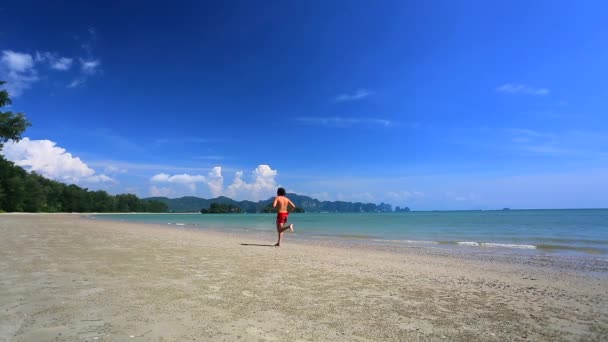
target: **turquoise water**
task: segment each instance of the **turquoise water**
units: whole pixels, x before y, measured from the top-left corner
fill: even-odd
[[[543,253],[608,255],[608,209],[575,209],[571,210],[520,210],[498,211],[446,211],[395,213],[315,213],[291,214],[288,221],[296,226],[297,238],[329,238],[381,244],[402,245],[450,246],[464,250],[492,250],[531,251]],[[95,218],[191,227],[197,229],[223,230],[273,233],[275,229],[275,214],[111,214],[109,215],[96,215]]]

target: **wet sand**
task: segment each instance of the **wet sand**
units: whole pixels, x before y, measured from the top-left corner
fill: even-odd
[[[274,234],[267,241],[248,235],[198,231],[162,226],[93,220],[76,215],[14,215],[0,214],[0,341],[390,341],[608,341],[608,276],[602,265],[591,270],[575,265],[557,266],[548,258],[527,262],[525,258],[491,258],[427,252],[423,249],[369,247],[357,245],[305,242],[292,243],[288,233],[283,247],[272,248]]]

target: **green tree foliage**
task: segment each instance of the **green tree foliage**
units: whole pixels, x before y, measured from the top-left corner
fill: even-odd
[[[113,196],[104,191],[93,191],[74,185],[68,185],[48,179],[35,173],[29,173],[20,167],[0,156],[0,211],[11,212],[168,212],[168,206],[161,202],[149,200],[143,200],[132,194],[124,194]]]
[[[0,111],[0,150],[8,140],[20,141],[21,135],[30,124],[23,113],[4,112]],[[12,102],[7,91],[2,89],[0,92],[0,108],[11,104]],[[0,81],[0,87],[7,82],[4,81]]]
[[[167,212],[168,208],[166,204],[157,201],[143,200],[132,194],[125,194],[113,196],[104,191],[93,191],[74,185],[68,185],[48,179],[34,173],[30,174],[20,167],[0,156],[0,211],[13,212]]]
[[[212,203],[209,208],[210,209],[206,209],[204,208],[199,211],[204,214],[211,213],[242,213],[242,209],[236,206],[230,204],[216,203]]]

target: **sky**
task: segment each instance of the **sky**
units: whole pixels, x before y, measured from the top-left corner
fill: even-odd
[[[277,186],[319,199],[387,203],[416,210],[444,210],[522,208],[608,208],[608,78],[607,3],[600,1],[245,1],[175,1],[170,3],[151,1],[6,1],[0,3],[0,76],[14,101],[8,110],[25,113],[32,124],[20,142],[7,144],[2,152],[8,160],[51,178],[95,190],[150,196],[195,196],[207,198],[223,195],[237,199],[261,200],[275,195]]]

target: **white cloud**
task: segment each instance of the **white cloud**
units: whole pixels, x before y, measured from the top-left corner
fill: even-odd
[[[208,174],[208,179],[207,183],[210,189],[211,194],[215,197],[222,195],[223,185],[222,167],[218,166],[212,168],[212,169]]]
[[[243,172],[241,171],[236,172],[235,177],[232,184],[227,188],[226,192],[227,196],[233,198],[257,200],[270,197],[276,192],[277,184],[275,178],[278,173],[277,170],[272,170],[269,165],[261,164],[252,173],[252,182],[248,183],[243,179]]]
[[[11,161],[29,171],[34,171],[48,178],[72,183],[85,182],[97,183],[102,182],[115,182],[115,180],[103,174],[98,175],[79,158],[73,156],[63,148],[56,146],[56,143],[49,140],[31,140],[27,137],[17,142],[11,141],[7,143],[2,151],[6,158]]]
[[[28,53],[17,52],[10,50],[3,50],[0,60],[0,79],[7,81],[6,85],[4,86],[12,97],[19,97],[26,90],[31,88],[32,84],[39,80],[37,66],[46,65],[54,70],[61,71],[67,71],[71,69],[74,63],[74,58],[62,57],[58,53],[50,52],[37,52],[33,55]],[[87,78],[100,73],[101,63],[99,59],[92,57],[89,50],[87,53],[88,57],[77,59],[80,63],[80,68],[78,75],[74,75],[74,79],[66,86],[69,88],[75,88],[81,86],[86,82]]]
[[[34,60],[30,54],[16,52],[9,50],[3,50],[2,63],[6,65],[9,70],[17,72],[26,72],[33,68],[34,64]]]
[[[383,119],[370,119],[362,118],[340,117],[300,117],[295,120],[305,123],[309,124],[325,126],[330,127],[350,127],[354,126],[365,125],[387,127],[392,126],[393,122],[389,120]]]
[[[334,98],[334,102],[342,102],[355,101],[363,99],[374,94],[373,92],[365,89],[359,89],[352,93],[345,93],[341,94]]]
[[[51,67],[54,69],[59,70],[67,70],[71,67],[72,63],[72,59],[64,57],[62,57],[57,60],[51,63]]]
[[[61,57],[54,53],[48,52],[36,52],[35,61],[37,62],[48,63],[51,68],[56,70],[65,71],[71,68],[73,62],[73,58]]]
[[[108,182],[113,183],[117,183],[116,180],[104,174],[99,174],[101,175],[95,175],[85,178],[84,177],[81,181],[83,182],[96,183],[103,183]]]
[[[544,96],[549,94],[549,89],[545,88],[534,87],[523,84],[507,83],[500,86],[496,89],[498,92],[510,94],[520,94],[533,95]]]
[[[175,191],[172,188],[168,187],[157,187],[153,184],[149,189],[150,196],[161,197],[170,197],[175,195]]]
[[[120,173],[126,173],[129,171],[126,169],[124,169],[117,166],[111,165],[105,167],[104,172],[113,174]]]
[[[76,79],[75,79],[66,86],[69,88],[75,88],[80,86],[84,84],[85,80],[82,78],[78,78]]]
[[[67,88],[77,88],[84,85],[87,79],[88,78],[99,73],[100,69],[101,63],[98,59],[89,59],[87,60],[80,58],[79,61],[81,65],[81,71],[79,75],[70,82],[67,86]]]
[[[100,65],[101,64],[99,60],[95,59],[91,59],[87,60],[83,59],[80,59],[81,67],[82,72],[88,75],[92,75],[96,73],[97,72]]]
[[[16,52],[9,50],[2,50],[2,57],[0,60],[0,78],[8,82],[4,85],[6,89],[12,97],[18,97],[35,82],[39,80],[36,69],[34,67],[34,58],[29,54]]]
[[[150,179],[150,181],[155,182],[169,182],[170,175],[163,173],[155,175]]]
[[[194,194],[197,190],[197,184],[205,184],[213,197],[224,195],[236,199],[245,199],[256,200],[265,199],[272,196],[276,192],[277,184],[275,178],[278,172],[267,165],[261,164],[251,174],[251,179],[249,182],[243,178],[244,174],[241,170],[236,172],[232,183],[228,187],[224,188],[224,178],[221,165],[214,167],[205,175],[198,175],[182,174],[172,175],[165,173],[159,173],[150,178],[151,183],[164,184],[174,184],[186,188],[190,194]],[[151,192],[161,193],[161,189],[157,188],[150,189]],[[177,193],[177,189],[173,189],[173,194]],[[162,192],[167,193],[166,187]]]
[[[179,184],[187,187],[190,191],[194,192],[197,188],[196,183],[202,183],[206,182],[205,176],[201,175],[178,174],[173,176],[163,173],[155,175],[150,179],[151,182],[162,183],[170,183]]]

